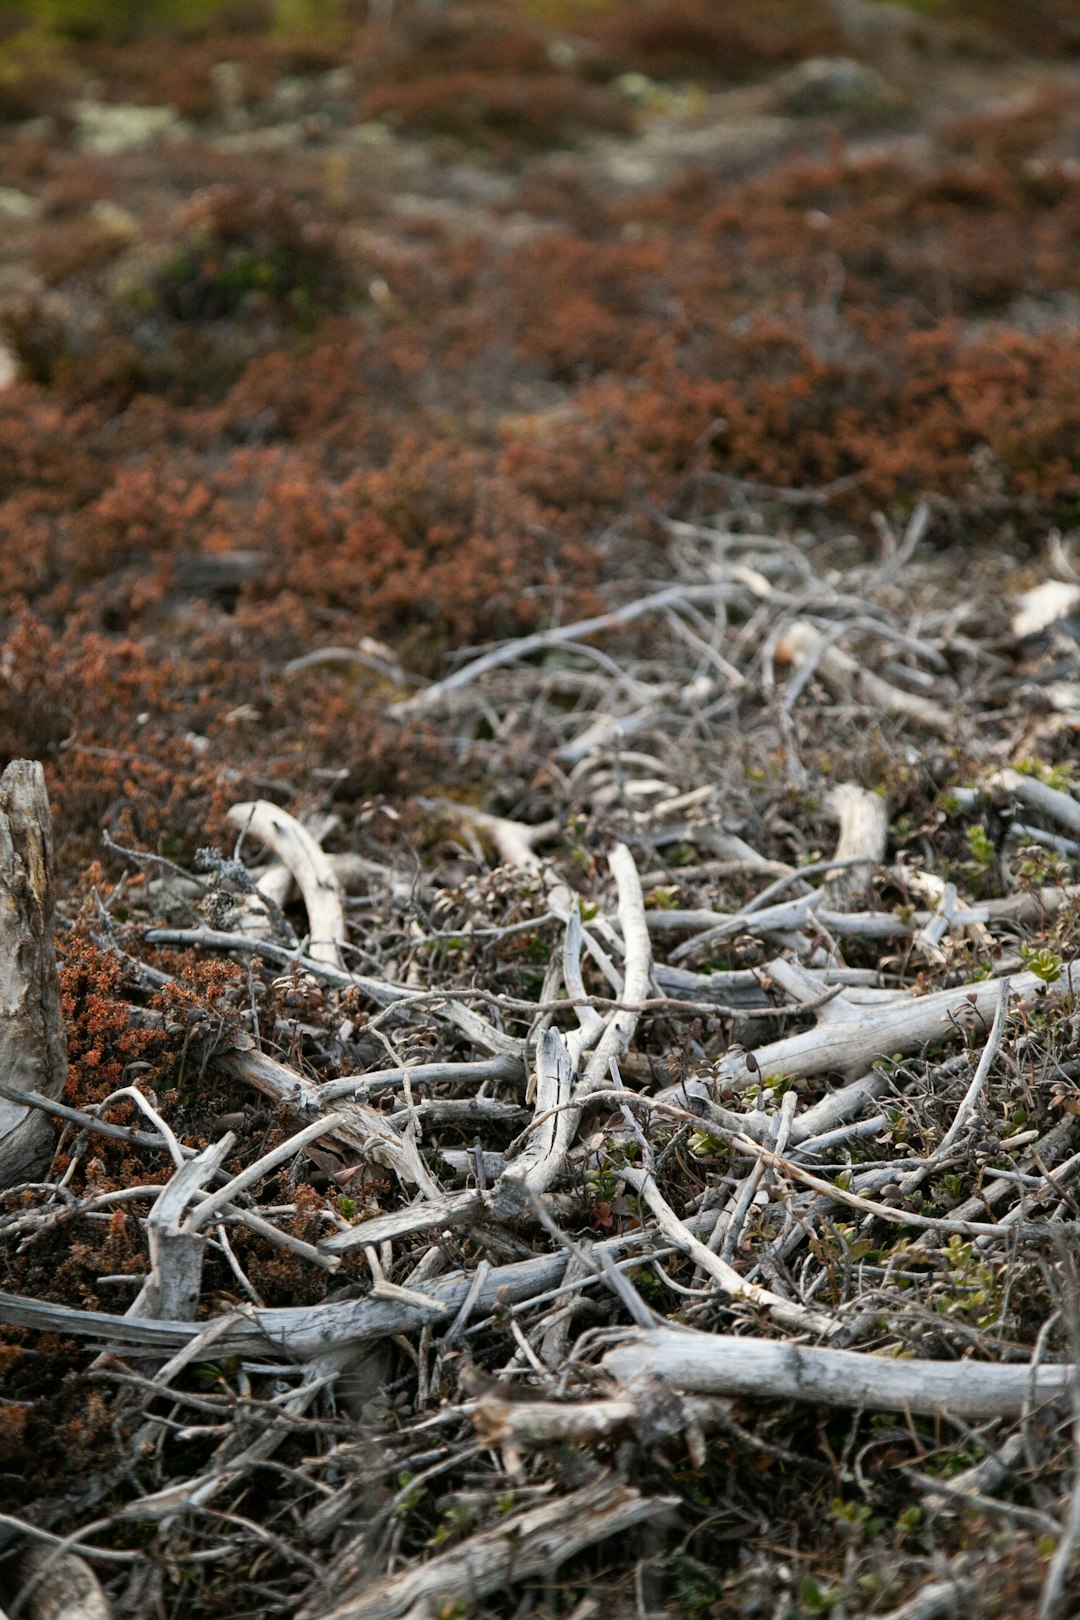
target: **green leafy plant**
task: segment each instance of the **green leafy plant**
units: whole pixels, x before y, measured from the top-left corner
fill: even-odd
[[[1027,969],[1046,984],[1052,984],[1058,980],[1063,966],[1061,957],[1048,946],[1038,946],[1022,942],[1020,946],[1020,956]]]
[[[965,838],[973,864],[981,873],[993,870],[997,863],[997,849],[982,824],[974,823],[966,829]]]

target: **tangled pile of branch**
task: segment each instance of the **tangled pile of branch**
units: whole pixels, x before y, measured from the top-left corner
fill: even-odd
[[[126,874],[63,934],[76,1101],[59,1102],[56,1042],[25,1034],[3,1073],[6,1277],[46,1279],[0,1296],[9,1357],[29,1357],[33,1333],[67,1349],[70,1385],[104,1412],[100,1466],[75,1484],[35,1480],[32,1511],[4,1519],[8,1589],[25,1605],[74,1582],[87,1615],[255,1611],[337,1620],[515,1610],[523,1587],[558,1612],[593,1613],[579,1579],[637,1582],[639,1612],[696,1579],[700,1613],[745,1613],[746,1593],[793,1579],[760,1553],[701,1551],[719,1524],[752,1547],[779,1466],[809,1513],[853,1525],[838,1567],[807,1539],[797,1612],[978,1613],[991,1583],[1020,1601],[1034,1577],[1040,1615],[1062,1614],[1080,1531],[1080,1493],[1068,1473],[1078,1341],[1074,1247],[1080,1075],[1076,1051],[1080,803],[1063,772],[1016,768],[1076,730],[1078,691],[1059,671],[1072,582],[1033,594],[1007,633],[930,569],[914,592],[910,564],[934,514],[926,504],[874,562],[831,574],[809,537],[769,536],[743,501],[709,527],[666,522],[677,556],[675,580],[603,615],[497,646],[396,703],[394,717],[436,723],[488,762],[491,807],[425,800],[408,830],[373,804],[367,849],[343,849],[332,817],[300,819],[266,800],[235,804],[236,851],[204,850],[198,873],[114,844]],[[48,841],[39,779],[10,767],[3,878],[27,903],[7,919],[37,954],[20,992],[49,1025]],[[158,1042],[104,1094],[79,1093],[107,1040]],[[103,975],[115,1025],[88,1057],[86,963]],[[97,1273],[73,1304],[54,1274],[78,1236]],[[355,650],[326,647],[281,679],[330,682]],[[100,1305],[124,1286],[135,1290],[127,1310]],[[105,1275],[103,1228],[123,1256]]]

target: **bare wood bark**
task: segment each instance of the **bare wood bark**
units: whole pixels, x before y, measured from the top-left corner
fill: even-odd
[[[962,928],[967,937],[987,954],[992,950],[993,940],[985,921],[973,917],[969,906],[960,899],[955,884],[949,883],[936,874],[904,864],[894,869],[894,875],[905,885],[931,902],[935,909],[929,918],[922,921],[914,937],[915,947],[939,963],[947,959],[939,943],[949,931]]]
[[[639,874],[629,848],[619,843],[609,855],[609,865],[618,889],[618,913],[625,953],[621,1000],[629,1004],[613,1010],[601,1024],[595,1017],[580,1016],[580,1028],[565,1043],[557,1031],[546,1031],[537,1059],[537,1124],[542,1132],[516,1161],[512,1161],[496,1186],[493,1213],[505,1221],[523,1213],[530,1195],[537,1195],[551,1185],[562,1171],[590,1094],[609,1082],[611,1064],[626,1052],[640,1017],[634,1006],[647,998],[650,989],[651,949]],[[564,970],[573,986],[581,982],[576,957],[580,944],[580,916],[574,896],[568,916],[568,947],[564,955]],[[577,1061],[586,1046],[595,1036],[595,1046],[582,1073],[577,1076]],[[542,1084],[544,1103],[539,1102]]]
[[[1029,1405],[1056,1398],[1067,1391],[1078,1370],[1070,1364],[1004,1364],[897,1359],[747,1337],[705,1334],[692,1329],[636,1329],[623,1344],[606,1354],[601,1365],[614,1377],[625,1381],[642,1375],[656,1376],[688,1392],[798,1401],[837,1407],[903,1411],[926,1415],[944,1412],[973,1422],[1018,1415]]]
[[[926,699],[897,687],[866,670],[854,659],[829,642],[829,638],[807,621],[797,621],[789,626],[777,647],[777,656],[787,662],[819,671],[825,682],[843,698],[857,697],[869,705],[912,719],[926,728],[947,736],[955,729],[955,719],[948,711]]]
[[[673,1390],[659,1380],[646,1378],[632,1382],[605,1398],[580,1402],[516,1401],[492,1391],[480,1397],[473,1412],[473,1422],[479,1436],[490,1445],[510,1444],[531,1448],[571,1441],[577,1444],[592,1444],[617,1431],[631,1429],[643,1440],[654,1445],[686,1430],[689,1426],[706,1424],[725,1410],[727,1403],[691,1398],[673,1398]]]
[[[625,1531],[677,1503],[677,1499],[648,1498],[608,1474],[576,1492],[508,1517],[498,1526],[469,1538],[465,1543],[422,1564],[379,1581],[332,1607],[311,1603],[301,1610],[297,1620],[395,1620],[406,1615],[415,1620],[436,1614],[460,1598],[471,1604],[522,1579],[554,1572],[567,1558],[603,1539]]]
[[[339,945],[346,934],[341,884],[333,867],[319,844],[306,828],[286,811],[268,801],[260,800],[236,804],[228,811],[228,819],[241,830],[246,830],[275,853],[297,881],[307,909],[311,939],[310,953],[313,959],[339,969],[343,968]]]
[[[333,1111],[323,1111],[318,1088],[296,1071],[258,1052],[233,1050],[219,1055],[221,1065],[301,1117],[324,1116],[323,1134],[392,1170],[405,1185],[418,1186],[427,1197],[438,1199],[442,1193],[424,1163],[407,1124],[403,1130],[388,1117],[364,1103],[344,1100]]]
[[[630,850],[622,843],[610,851],[609,864],[617,885],[619,922],[625,948],[624,975],[621,999],[627,1005],[611,1014],[575,1090],[583,1099],[587,1092],[608,1084],[611,1061],[620,1059],[628,1049],[637,1027],[639,1014],[631,1009],[649,996],[652,965],[651,947],[640,878]]]
[[[53,942],[55,886],[51,819],[42,768],[37,761],[14,760],[0,778],[0,1070],[8,1093],[26,1089],[56,1100],[66,1080],[67,1050],[61,1015],[58,977]],[[46,1168],[53,1154],[54,1129],[46,1113],[6,1096],[0,1099],[0,1185],[8,1186],[34,1178]]]
[[[533,847],[536,843],[556,837],[561,829],[561,822],[556,817],[533,826],[481,811],[467,804],[444,799],[418,801],[423,808],[430,808],[447,817],[469,825],[493,844],[505,864],[525,870],[540,870],[544,864]]]
[[[730,583],[701,586],[672,586],[607,613],[548,630],[536,632],[500,645],[474,659],[444,679],[432,684],[413,696],[391,705],[386,712],[391,718],[402,719],[436,706],[443,697],[472,683],[490,670],[546,649],[585,639],[601,630],[628,624],[646,614],[662,610],[686,601],[710,601],[724,596],[730,589]]]
[[[1068,793],[1052,787],[1035,777],[1010,769],[1004,769],[994,773],[989,779],[989,786],[1009,793],[1075,834],[1080,834],[1080,804]]]
[[[199,1229],[199,1216],[184,1218],[189,1206],[223,1162],[236,1142],[230,1132],[178,1169],[155,1202],[147,1220],[150,1272],[128,1314],[133,1316],[192,1321],[199,1299],[206,1239]]]
[[[19,1607],[26,1620],[110,1620],[111,1607],[94,1572],[85,1559],[72,1552],[59,1552],[57,1548],[38,1543],[28,1548],[18,1560],[18,1575],[23,1584]]]
[[[868,889],[875,867],[883,861],[886,852],[888,828],[888,806],[883,798],[852,783],[837,784],[827,797],[826,806],[839,819],[840,829],[834,855],[835,860],[849,860],[855,863],[830,875],[822,886],[827,909],[845,909]]]
[[[370,1296],[307,1307],[252,1309],[215,1324],[214,1353],[227,1354],[290,1356],[299,1361],[309,1360],[347,1344],[358,1344],[412,1332],[430,1320],[432,1302],[452,1313],[460,1309],[472,1286],[472,1275],[456,1271],[424,1286],[426,1308]],[[150,1321],[99,1311],[87,1311],[0,1291],[0,1325],[68,1333],[108,1346],[181,1352],[208,1329],[205,1323]],[[567,1252],[560,1250],[489,1270],[472,1306],[477,1315],[501,1305],[526,1301],[562,1284],[567,1266]],[[637,1230],[596,1244],[593,1252],[599,1263],[605,1254],[613,1258],[648,1246],[651,1235]],[[682,1224],[692,1232],[699,1224],[696,1217]]]
[[[548,1187],[561,1171],[576,1130],[579,1114],[570,1104],[575,1072],[574,1061],[560,1033],[553,1028],[545,1031],[539,1042],[536,1060],[536,1127],[526,1141],[521,1151],[507,1166],[498,1183],[491,1212],[496,1220],[509,1220],[520,1217],[527,1211],[530,1193],[534,1196]]]
[[[399,1239],[433,1227],[454,1227],[468,1224],[484,1217],[487,1212],[486,1202],[481,1194],[472,1191],[445,1195],[370,1218],[322,1242],[319,1248],[328,1255],[339,1255],[366,1246]]]
[[[753,1054],[731,1052],[716,1068],[712,1083],[743,1090],[758,1083],[762,1073],[798,1078],[834,1071],[852,1073],[867,1069],[876,1060],[897,1052],[908,1053],[960,1030],[966,1020],[974,1020],[988,1028],[995,1014],[999,990],[996,981],[984,980],[896,1003],[859,1005],[843,993],[821,1008],[815,1028],[757,1048]],[[1027,1007],[1044,994],[1048,986],[1032,972],[1011,978],[1011,1005]],[[1076,994],[1080,986],[1080,962],[1064,964],[1053,986],[1065,994]],[[685,1089],[680,1084],[658,1093],[660,1100],[676,1100]],[[756,1067],[748,1068],[746,1058],[752,1054]]]

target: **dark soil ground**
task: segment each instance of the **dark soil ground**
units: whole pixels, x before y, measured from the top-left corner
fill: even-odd
[[[1018,761],[1070,792],[1080,703],[1050,694],[1078,679],[1070,621],[1024,643],[1011,626],[1019,594],[1080,562],[1080,12],[1074,4],[942,3],[905,39],[844,40],[824,5],[639,4],[371,6],[289,34],[243,5],[194,34],[89,30],[74,40],[0,30],[0,755],[43,761],[55,821],[69,1106],[86,1111],[135,1084],[190,1147],[237,1129],[236,1170],[297,1129],[215,1059],[253,1012],[263,1047],[318,1081],[444,1051],[430,1026],[386,1051],[362,1030],[372,1010],[287,968],[144,939],[149,923],[192,921],[146,853],[193,872],[237,836],[225,813],[237,802],[269,798],[400,882],[350,911],[359,971],[542,1000],[552,939],[525,931],[462,947],[469,922],[514,927],[544,903],[436,800],[558,826],[551,868],[587,893],[607,882],[604,854],[617,836],[635,848],[651,907],[740,908],[747,875],[706,872],[692,837],[658,857],[619,772],[717,792],[717,817],[769,861],[798,865],[828,853],[827,788],[851,780],[889,798],[889,863],[916,853],[973,901],[1000,894],[1001,803],[942,798]],[[372,1434],[329,1399],[228,1497],[165,1521],[124,1511],[210,1458],[224,1411],[275,1395],[233,1358],[199,1364],[185,1388],[219,1400],[204,1414],[179,1405],[148,1443],[145,1398],[78,1338],[11,1328],[0,1335],[0,1508],[63,1536],[88,1525],[116,1615],[331,1614],[348,1539],[380,1514],[372,1568],[417,1564],[510,1512],[586,1480],[576,1448],[557,1448],[510,1484],[459,1422],[432,1463],[410,1426],[459,1395],[452,1363],[419,1395],[411,1340],[389,1349]],[[609,1448],[604,1465],[678,1508],[500,1596],[417,1614],[750,1616],[885,1615],[948,1569],[968,1583],[944,1613],[1035,1617],[1072,1483],[1067,1425],[1018,1463],[1003,1511],[979,1501],[930,1516],[909,1476],[962,1474],[1001,1440],[915,1418],[744,1403],[695,1463],[683,1445]],[[708,575],[716,532],[751,566],[802,556],[785,589],[864,598],[940,651],[939,673],[907,684],[966,710],[954,736],[858,709],[813,683],[797,714],[771,684],[775,647],[748,603],[712,645],[743,671],[748,690],[702,718],[603,756],[604,782],[572,753],[592,668],[549,659],[468,711],[389,708],[475,650]],[[124,1312],[147,1263],[142,1218],[100,1199],[169,1180],[165,1154],[67,1129],[48,1179],[5,1195],[0,1251],[5,1291],[89,1311]],[[1025,1356],[1061,1298],[1061,1255],[1019,1266],[1006,1320],[1002,1274],[948,1245],[892,1354],[961,1356],[987,1325]],[[378,1164],[341,1189],[341,1161],[317,1149],[262,1192],[296,1238],[317,1242],[325,1216],[397,1208],[401,1190]],[[335,1275],[239,1229],[235,1257],[259,1303],[297,1307],[372,1278],[361,1255]],[[997,1111],[1012,1133],[1075,1114],[1075,1034],[1066,1000],[1051,1064]],[[650,1023],[637,1055],[671,1080],[726,1051],[734,1028],[720,1018]],[[682,684],[654,619],[605,640],[623,718],[635,711],[634,681]],[[608,1236],[638,1221],[614,1165],[558,1208],[574,1236]],[[863,941],[846,958],[903,986],[959,983],[964,964],[887,960]],[[814,1236],[833,1304],[848,1300],[855,1226]],[[455,1265],[518,1258],[531,1238],[446,1235]],[[496,1312],[471,1354],[492,1375],[516,1352],[509,1316]],[[1022,945],[1075,957],[1080,919],[1068,906]],[[207,1261],[206,1317],[245,1299],[221,1250]],[[1076,879],[1076,845],[1062,840],[1027,879]],[[930,514],[917,554],[886,574],[920,501]],[[731,971],[768,960],[747,940],[704,965]],[[517,1113],[485,1146],[505,1150],[520,1127],[520,1088],[507,1088]],[[473,1121],[445,1127],[440,1147],[471,1147]],[[813,77],[800,64],[840,56],[862,64]],[[686,1198],[705,1184],[689,1154],[678,1171]],[[155,992],[130,958],[174,979]],[[28,1211],[64,1211],[26,1237]],[[587,1326],[624,1321],[613,1299]],[[130,1099],[105,1117],[139,1124]],[[350,655],[292,667],[328,647]]]

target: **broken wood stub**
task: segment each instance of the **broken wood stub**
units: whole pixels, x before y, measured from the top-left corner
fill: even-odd
[[[42,768],[37,761],[14,760],[0,776],[0,1187],[40,1177],[51,1161],[56,1135],[48,1114],[18,1100],[28,1090],[58,1100],[66,1080],[67,1052],[53,939],[55,880],[51,819]]]

